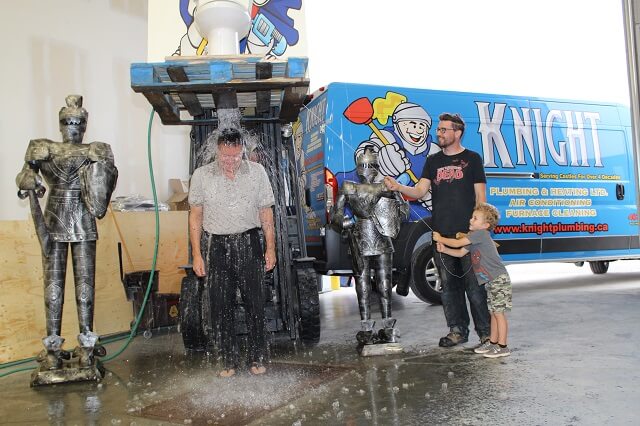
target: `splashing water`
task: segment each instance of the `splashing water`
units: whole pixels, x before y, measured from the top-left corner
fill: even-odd
[[[251,159],[251,154],[259,151],[260,137],[244,128],[241,124],[242,115],[239,109],[235,108],[217,110],[218,127],[209,134],[205,142],[197,154],[198,164],[203,165],[215,160],[217,149],[217,141],[220,134],[223,129],[230,128],[238,130],[242,134],[243,150],[243,159]]]

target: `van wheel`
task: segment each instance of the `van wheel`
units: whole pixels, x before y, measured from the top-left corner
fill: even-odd
[[[595,274],[605,274],[608,270],[610,261],[590,261],[589,263],[591,271]]]
[[[441,297],[442,290],[440,277],[433,258],[433,249],[431,244],[426,244],[417,250],[416,254],[412,263],[412,276],[410,282],[410,288],[417,297],[424,302],[432,304],[442,304]]]
[[[192,350],[204,350],[206,345],[206,337],[204,333],[202,317],[202,295],[203,293],[202,284],[195,275],[190,274],[182,279],[181,291],[179,304],[180,310],[180,329],[182,336],[185,349]]]
[[[299,301],[300,313],[299,334],[303,343],[308,344],[315,344],[319,342],[321,325],[320,318],[319,295],[316,273],[313,268],[302,268],[296,270],[300,300]]]

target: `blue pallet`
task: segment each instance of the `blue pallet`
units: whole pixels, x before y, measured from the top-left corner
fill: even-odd
[[[259,117],[265,117],[264,111],[278,111],[279,115],[273,118],[282,121],[294,121],[308,91],[309,81],[306,77],[308,58],[300,57],[293,57],[280,61],[262,61],[262,57],[255,55],[241,55],[237,56],[213,57],[206,56],[185,58],[179,57],[162,62],[150,63],[133,63],[130,68],[131,86],[133,90],[146,96],[165,124],[193,124],[193,116],[198,116],[206,110],[217,108],[217,104],[224,105],[234,105],[246,111],[256,111],[261,113]],[[187,111],[191,118],[185,118],[181,111]]]

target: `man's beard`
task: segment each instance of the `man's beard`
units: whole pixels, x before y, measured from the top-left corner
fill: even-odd
[[[453,143],[453,141],[442,138],[443,139],[438,139],[438,146],[441,148],[445,148],[452,145]]]

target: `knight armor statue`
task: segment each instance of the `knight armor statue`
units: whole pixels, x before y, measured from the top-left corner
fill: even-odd
[[[115,187],[118,173],[110,146],[103,142],[82,143],[87,124],[88,113],[82,106],[82,96],[71,95],[66,97],[66,106],[59,111],[59,125],[63,141],[58,143],[47,139],[31,139],[27,149],[23,168],[16,178],[20,198],[29,198],[33,219],[42,250],[47,336],[43,339],[44,349],[38,357],[41,370],[54,370],[62,368],[63,359],[76,358],[80,368],[94,366],[96,355],[101,356],[105,354],[104,348],[97,344],[98,336],[93,330],[96,244],[98,237],[96,219],[105,216],[111,195]],[[71,354],[61,348],[64,340],[61,336],[61,329],[67,259],[69,246],[71,250],[79,328],[78,345]],[[45,210],[43,215],[38,198],[44,196],[43,178],[49,189]]]
[[[383,183],[379,181],[378,154],[371,148],[366,148],[356,159],[356,171],[361,183],[345,181],[341,187],[332,216],[332,223],[343,230],[349,240],[361,321],[361,328],[356,337],[359,343],[363,345],[375,343],[396,343],[399,335],[395,326],[396,320],[392,317],[391,304],[393,239],[398,235],[401,222],[407,218],[409,211],[409,205],[398,192],[389,191]],[[370,304],[371,284],[371,267],[375,270],[375,280],[380,298],[380,309],[382,317],[382,327],[376,334],[375,323],[371,318]],[[354,217],[345,216],[345,208],[348,205]]]

